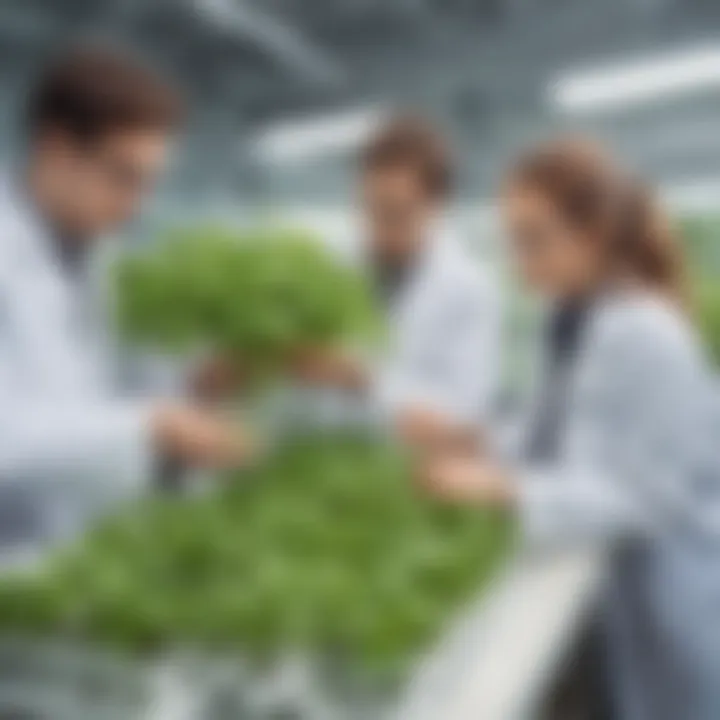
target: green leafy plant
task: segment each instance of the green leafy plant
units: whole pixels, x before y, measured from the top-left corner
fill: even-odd
[[[709,214],[696,214],[682,216],[677,223],[690,267],[693,272],[705,275],[717,275],[720,270],[720,216]]]
[[[0,582],[0,629],[34,635],[54,635],[138,652],[188,646],[209,652],[234,651],[265,659],[289,649],[350,659],[362,670],[400,670],[434,640],[452,615],[487,582],[509,547],[513,528],[505,516],[495,512],[442,506],[413,489],[404,455],[392,446],[355,435],[296,439],[261,466],[207,497],[149,500],[100,525],[77,547],[52,558],[37,576],[8,578]]]
[[[280,366],[297,346],[377,339],[381,325],[370,288],[362,276],[340,262],[313,237],[301,232],[285,230],[234,231],[221,228],[203,227],[171,232],[161,241],[121,261],[117,273],[117,307],[120,327],[126,340],[176,353],[196,348],[218,350],[228,356],[241,358],[244,370],[270,372]]]
[[[720,366],[720,289],[718,285],[718,275],[720,268],[720,217],[713,215],[689,215],[680,220],[679,227],[686,252],[691,275],[692,307],[693,314],[700,330],[707,348],[716,365]]]
[[[720,366],[720,286],[715,282],[707,280],[697,282],[694,288],[694,313],[706,347],[716,366]]]

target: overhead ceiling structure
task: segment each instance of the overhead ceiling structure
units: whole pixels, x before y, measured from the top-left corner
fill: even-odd
[[[195,111],[184,171],[176,177],[177,190],[188,193],[260,193],[280,197],[328,198],[347,192],[347,157],[338,138],[358,139],[356,124],[348,131],[347,113],[367,114],[375,108],[411,107],[436,119],[455,139],[467,197],[490,196],[510,158],[529,143],[564,130],[592,132],[619,149],[630,164],[663,182],[720,178],[720,134],[713,130],[720,116],[720,4],[714,0],[337,0],[0,0],[0,89],[7,101],[0,102],[0,142],[18,92],[49,49],[74,37],[92,35],[134,45],[182,81]],[[285,147],[295,148],[295,161],[285,163],[277,153],[267,166],[256,150],[276,126],[288,130],[296,122],[321,150],[323,133],[311,131],[313,116],[321,123],[334,116],[345,117],[345,133],[327,131],[327,152],[297,153],[303,139],[285,137]]]
[[[332,88],[343,84],[344,72],[337,62],[306,38],[300,30],[255,8],[247,3],[234,0],[192,0],[191,5],[201,18],[213,26],[221,34],[238,39],[265,51],[292,75],[311,83]]]

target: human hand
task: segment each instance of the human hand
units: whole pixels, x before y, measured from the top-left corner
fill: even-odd
[[[151,416],[151,428],[156,447],[164,455],[192,465],[222,469],[235,467],[244,464],[257,452],[256,442],[245,429],[207,412],[190,406],[174,405],[164,405],[155,409]]]
[[[516,492],[513,480],[505,470],[495,463],[482,458],[465,454],[441,454],[427,458],[420,469],[418,476],[421,486],[431,494],[441,499],[458,504],[473,504],[505,507],[514,504]]]
[[[297,379],[313,384],[334,386],[348,389],[361,390],[365,385],[367,379],[362,365],[355,359],[333,348],[327,347],[305,347],[294,353],[290,363],[291,373]]]
[[[217,402],[232,396],[241,390],[246,379],[240,362],[226,356],[217,355],[210,358],[201,363],[191,379],[191,389],[195,397],[204,402]]]
[[[480,434],[473,428],[451,420],[447,415],[428,406],[420,405],[413,405],[402,409],[397,415],[395,425],[398,435],[402,441],[414,447],[430,451],[444,450],[461,452],[470,454],[476,452],[480,446]]]

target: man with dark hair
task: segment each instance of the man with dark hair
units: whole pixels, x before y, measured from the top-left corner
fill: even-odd
[[[453,191],[453,165],[442,138],[433,127],[415,116],[401,116],[390,121],[374,135],[361,153],[360,205],[364,228],[345,248],[369,271],[386,306],[391,326],[391,346],[386,356],[374,364],[312,348],[298,360],[298,374],[306,381],[343,388],[370,398],[375,409],[379,409],[401,435],[414,444],[423,445],[452,441],[471,443],[475,436],[473,428],[485,417],[496,389],[500,340],[500,302],[494,279],[455,237],[442,218]]]
[[[182,114],[177,94],[152,72],[125,54],[100,48],[84,48],[60,57],[49,67],[28,98],[24,152],[12,172],[0,182],[0,509],[0,542],[58,524],[74,487],[86,498],[106,495],[145,480],[160,457],[200,465],[225,465],[241,461],[247,451],[243,436],[220,420],[194,407],[127,398],[120,393],[102,328],[90,319],[95,309],[85,293],[87,256],[100,237],[119,228],[131,218],[159,175]]]
[[[27,152],[24,161],[24,190],[40,215],[48,216],[53,230],[64,243],[81,248],[99,235],[117,228],[133,215],[141,198],[154,182],[164,163],[171,137],[181,119],[181,103],[174,89],[134,60],[114,51],[86,47],[59,58],[49,67],[30,94],[26,119]]]

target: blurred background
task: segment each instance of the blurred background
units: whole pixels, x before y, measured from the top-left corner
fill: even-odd
[[[710,0],[335,0],[3,0],[0,6],[2,149],[11,152],[13,110],[29,78],[51,48],[77,37],[94,36],[134,46],[176,76],[186,86],[193,110],[192,130],[163,196],[167,212],[193,202],[193,210],[237,208],[259,202],[316,211],[329,223],[348,203],[351,152],[379,112],[402,104],[436,117],[453,139],[462,170],[461,202],[477,209],[490,199],[509,159],[524,146],[561,129],[589,131],[608,141],[632,164],[659,182],[673,199],[684,204],[711,204],[720,186],[720,135],[717,131],[720,78],[720,5]]]
[[[493,213],[493,198],[509,161],[530,144],[563,131],[589,133],[608,143],[630,166],[656,183],[680,220],[696,269],[712,276],[720,260],[715,241],[715,202],[720,193],[720,3],[708,0],[297,0],[0,0],[0,156],[11,157],[16,139],[16,111],[30,79],[54,49],[76,39],[97,38],[137,49],[178,80],[190,98],[191,124],[167,180],[136,232],[150,235],[148,223],[207,218],[233,219],[259,213],[300,222],[331,236],[346,232],[352,205],[355,152],[384,114],[398,107],[413,109],[434,119],[452,140],[461,180],[452,219],[480,254],[496,260],[502,248]],[[700,281],[705,325],[718,326],[715,293]]]

